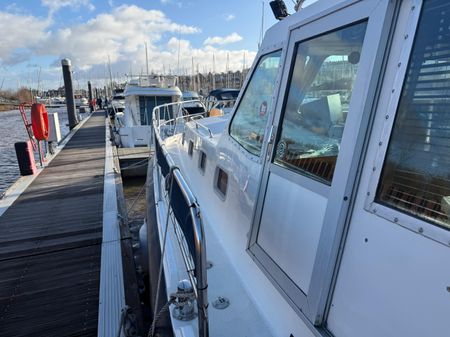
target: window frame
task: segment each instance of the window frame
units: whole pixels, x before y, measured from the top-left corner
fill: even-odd
[[[213,182],[213,188],[216,193],[218,196],[222,201],[225,201],[228,194],[228,187],[229,189],[228,183],[229,179],[229,175],[225,169],[222,166],[218,165],[217,165],[215,169],[214,177]],[[219,174],[221,170],[227,177],[227,180],[225,193],[222,192],[219,188]]]
[[[195,147],[194,144],[193,140],[189,140],[188,143],[188,148],[187,150],[188,156],[192,158],[193,157],[194,147]]]
[[[313,173],[308,171],[290,167],[275,163],[276,159],[276,148],[281,139],[284,122],[286,114],[286,108],[289,98],[290,91],[296,63],[296,58],[298,54],[298,49],[301,44],[346,28],[366,22],[366,31],[367,33],[368,19],[364,18],[336,28],[328,31],[325,31],[317,35],[313,35],[305,39],[294,42],[293,53],[291,59],[288,78],[286,83],[285,92],[282,102],[281,110],[277,114],[277,118],[279,126],[274,138],[273,145],[275,149],[270,156],[270,161],[278,166],[277,170],[281,172],[285,170],[287,171],[283,173],[283,176],[290,176],[292,180],[304,181],[304,185],[311,186],[315,186],[310,189],[321,195],[328,197],[328,196],[333,180],[329,181],[322,179]],[[336,157],[335,165],[337,164],[339,153]],[[339,146],[342,146],[342,135],[339,144]],[[337,171],[335,167],[333,173]],[[344,126],[347,124],[345,119]],[[302,177],[297,177],[299,175]]]
[[[364,207],[366,211],[398,225],[408,229],[420,235],[450,247],[450,230],[444,228],[436,224],[395,207],[391,207],[376,201],[377,192],[385,162],[395,122],[402,91],[406,80],[411,56],[420,18],[422,13],[422,1],[418,1],[417,10],[411,12],[407,28],[404,36],[411,37],[404,45],[401,51],[400,57],[397,63],[396,75],[388,102],[383,106],[380,105],[377,109],[387,111],[384,115],[382,131],[378,136],[378,147],[373,162],[372,170],[366,192]]]
[[[327,335],[325,325],[333,287],[348,224],[348,217],[355,199],[354,192],[360,173],[360,166],[364,156],[364,146],[367,132],[370,128],[371,115],[384,63],[384,56],[387,49],[397,4],[390,1],[380,0],[376,2],[352,1],[340,3],[309,20],[290,27],[282,78],[270,122],[273,129],[273,138],[268,143],[264,163],[262,183],[258,195],[248,239],[247,252],[301,319],[319,335]],[[312,273],[310,285],[305,294],[289,277],[273,259],[257,243],[268,178],[268,165],[272,165],[275,154],[274,141],[280,132],[281,117],[288,94],[287,88],[296,56],[295,44],[300,43],[333,31],[366,21],[368,22],[360,59],[366,66],[356,79],[355,85],[364,95],[352,95],[353,109],[360,109],[360,113],[353,113],[347,117],[346,128],[358,127],[358,131],[353,134],[344,131],[347,139],[342,138],[342,145],[354,144],[354,153],[341,153],[337,163],[340,169],[348,167],[348,176],[337,181],[334,190],[325,184],[305,176],[298,180],[311,179],[311,191],[336,201],[328,204],[323,223]],[[360,86],[365,74],[366,85]],[[279,168],[291,173],[288,169]],[[337,165],[335,173],[339,173]],[[295,175],[302,176],[297,171]],[[373,43],[366,42],[374,39]]]
[[[257,58],[257,62],[254,62],[253,66],[250,73],[250,77],[247,77],[245,85],[243,87],[243,91],[239,94],[237,103],[234,108],[233,113],[227,128],[227,133],[232,142],[238,146],[244,153],[248,155],[252,158],[263,158],[263,154],[265,151],[265,144],[267,144],[267,128],[275,110],[276,97],[278,96],[279,87],[279,83],[281,78],[285,54],[286,53],[285,48],[283,48],[284,43],[280,45],[275,45],[273,49],[263,49],[260,51],[261,53]],[[231,127],[236,115],[239,111],[240,105],[257,70],[257,66],[261,63],[262,58],[279,51],[281,52],[280,56],[279,67],[277,75],[275,80],[274,91],[271,97],[271,105],[272,109],[269,111],[267,111],[267,118],[265,127],[264,138],[258,155],[252,152],[251,152],[245,147],[235,138],[231,135]]]
[[[198,167],[202,175],[204,175],[206,171],[207,157],[206,153],[202,150],[199,150],[198,153],[199,158],[198,159]],[[203,160],[204,158],[204,162]],[[203,162],[203,166],[202,164]]]

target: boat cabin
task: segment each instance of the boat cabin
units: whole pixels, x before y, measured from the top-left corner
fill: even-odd
[[[142,146],[146,147],[150,146],[151,138],[151,129],[153,109],[158,105],[175,103],[181,100],[182,93],[176,85],[176,78],[172,76],[163,77],[154,75],[156,76],[147,76],[132,80],[127,85],[123,94],[125,98],[124,106],[124,113],[117,120],[117,124],[121,147],[138,147]],[[168,115],[160,118],[172,118],[173,112],[170,107]]]
[[[166,238],[163,233],[168,230],[168,243],[163,255],[167,293],[176,292],[177,282],[189,273],[177,248],[179,232],[168,229],[165,216],[171,206],[164,188],[168,175],[161,173],[165,164],[180,174],[199,207],[205,234],[207,256],[214,266],[207,270],[209,304],[221,296],[230,299],[230,307],[221,311],[210,305],[208,311],[209,331],[212,336],[270,336],[399,337],[448,336],[450,304],[450,169],[450,2],[442,0],[353,0],[331,1],[317,2],[289,16],[268,30],[260,49],[231,114],[188,122],[182,133],[167,137],[156,135],[162,154],[156,160],[154,172],[156,200],[165,201],[167,206],[158,206],[157,224],[161,247]],[[178,320],[171,314],[175,335],[205,335],[195,323]]]

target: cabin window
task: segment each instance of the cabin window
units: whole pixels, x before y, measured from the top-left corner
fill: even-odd
[[[276,51],[261,58],[257,65],[250,81],[235,113],[230,126],[230,135],[244,148],[252,154],[259,155],[262,146],[268,115],[272,108],[272,98],[281,58],[281,51]]]
[[[450,230],[450,68],[450,23],[448,17],[450,10],[450,4],[442,2],[439,6],[430,1],[425,1],[409,62],[383,168],[375,200],[379,203],[430,222]]]
[[[200,151],[199,154],[199,167],[202,173],[204,173],[206,168],[206,162],[207,158],[205,153],[202,151]]]
[[[304,174],[327,184],[331,184],[351,97],[353,86],[356,76],[367,23],[362,22],[297,44],[296,49],[293,69],[291,71],[290,86],[284,107],[281,133],[278,137],[274,162],[278,165]]]
[[[139,108],[141,125],[151,125],[153,116],[152,115],[154,108],[159,105],[172,103],[172,97],[168,96],[139,96]],[[169,119],[173,118],[172,106],[167,109],[160,111],[160,119]]]
[[[225,171],[218,167],[216,176],[217,178],[216,183],[216,187],[217,189],[220,193],[222,197],[225,197],[227,191],[228,177],[227,173]]]
[[[194,145],[192,140],[190,140],[188,144],[188,155],[192,157],[193,153],[193,151]]]
[[[331,184],[350,102],[353,86],[356,76],[367,23],[363,22],[305,41],[299,42],[296,47],[294,67],[291,71],[290,87],[284,107],[284,115],[280,135],[277,141],[275,157],[275,164],[304,174],[327,184]]]

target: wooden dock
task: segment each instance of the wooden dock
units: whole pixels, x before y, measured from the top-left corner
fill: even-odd
[[[97,336],[99,303],[100,269],[102,245],[103,201],[105,158],[105,120],[103,111],[93,115],[73,136],[63,149],[0,218],[0,337],[19,337],[23,336],[40,337]]]

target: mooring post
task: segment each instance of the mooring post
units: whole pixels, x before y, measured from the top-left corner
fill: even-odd
[[[90,112],[92,113],[94,110],[93,99],[93,95],[91,83],[92,82],[88,81],[88,94],[89,104]]]
[[[74,101],[74,96],[72,80],[71,63],[70,59],[64,59],[61,61],[62,67],[63,75],[65,90],[66,102],[68,117],[69,124],[69,128],[72,129],[78,124],[76,113],[76,109]]]

